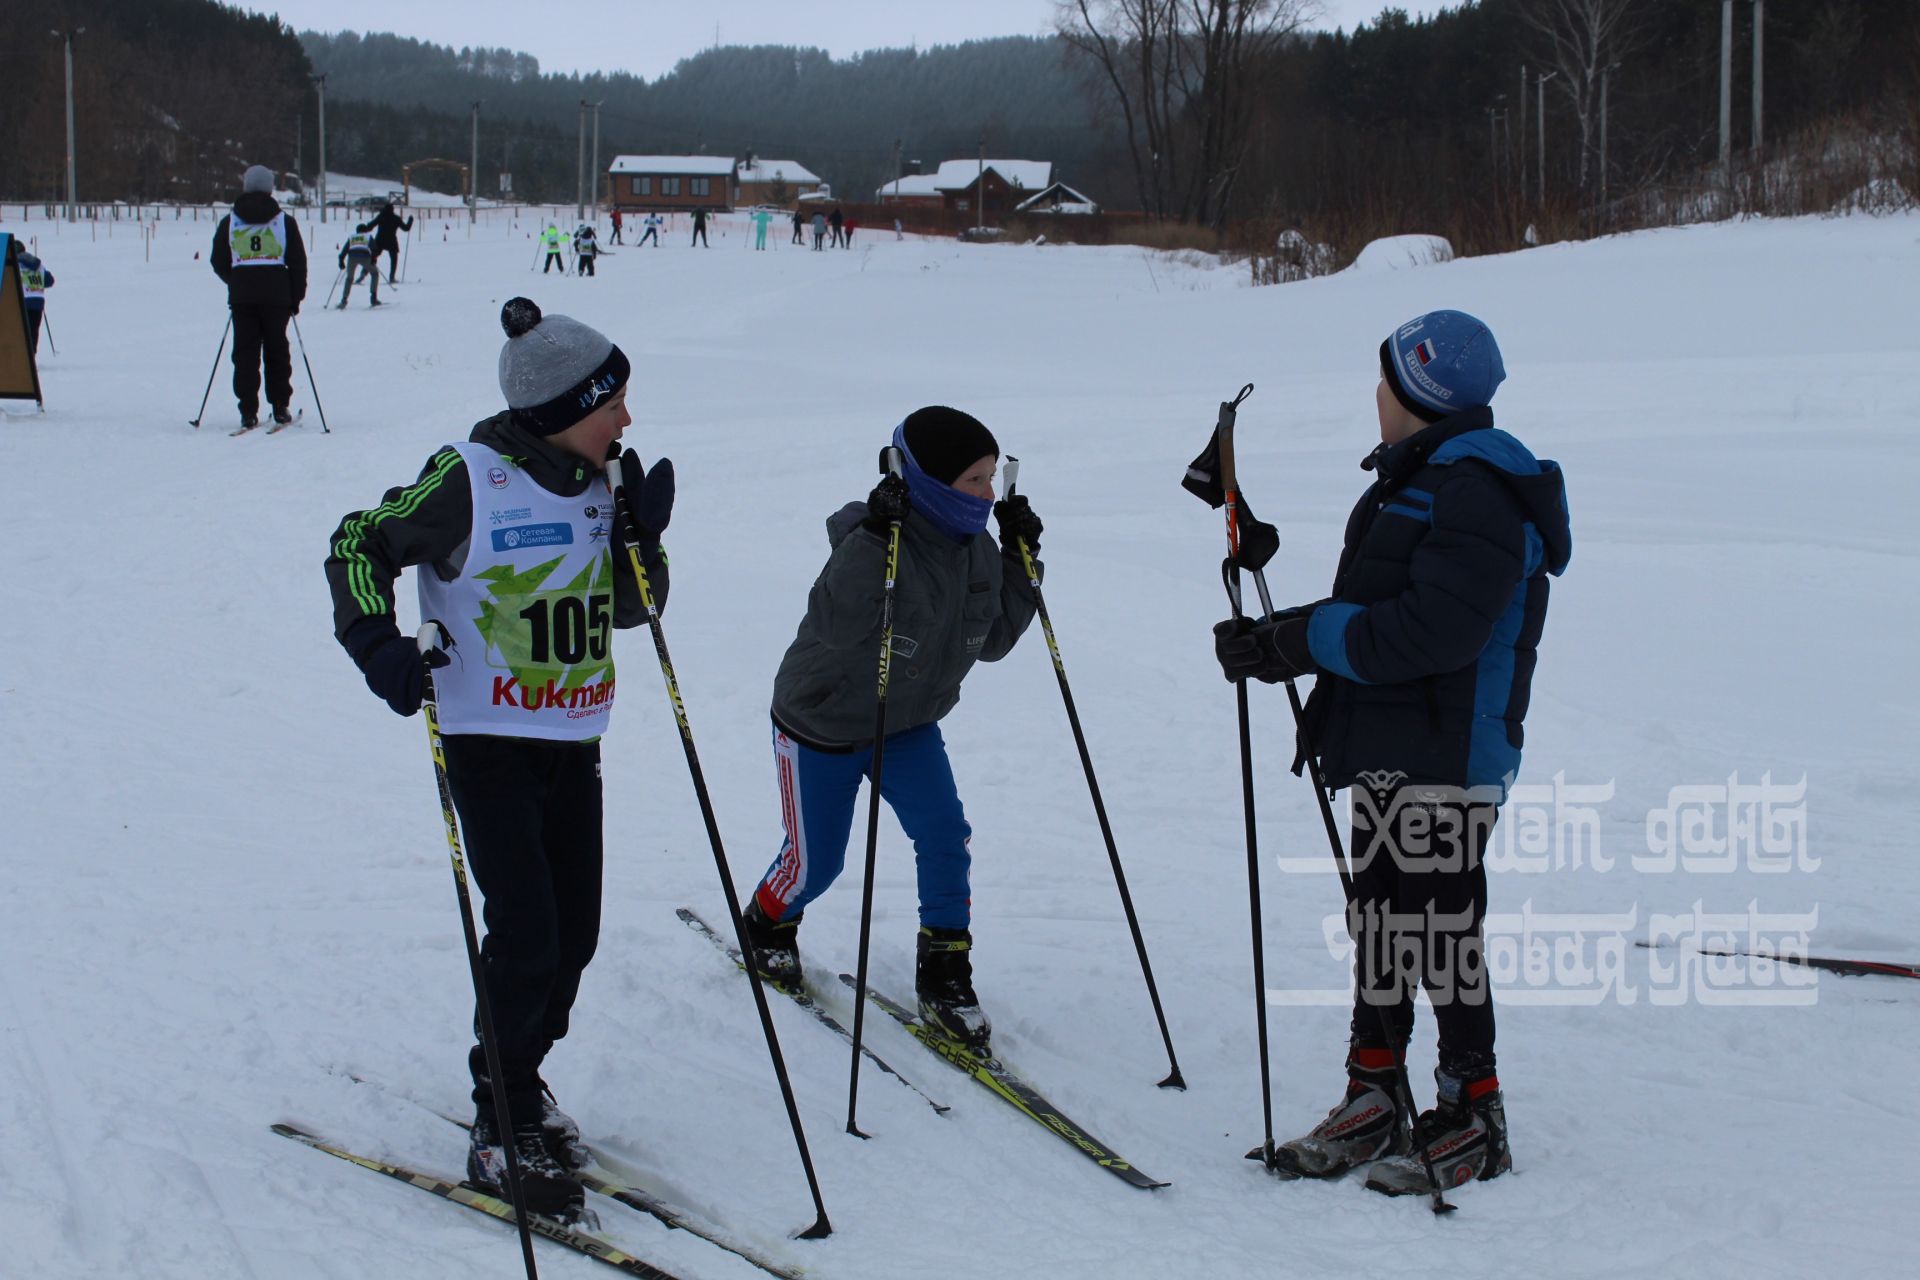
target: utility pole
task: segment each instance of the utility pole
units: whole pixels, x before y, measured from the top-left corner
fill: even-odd
[[[979,172],[976,187],[976,230],[984,230],[984,211],[985,199],[984,176],[984,134],[979,137],[978,148]]]
[[[900,183],[903,179],[903,141],[897,137],[895,147],[895,166],[896,170],[895,197],[897,203],[900,197]]]
[[[1546,178],[1545,157],[1544,112],[1544,86],[1548,81],[1557,77],[1558,72],[1551,72],[1539,77],[1536,82],[1537,102],[1536,134],[1538,146],[1538,204],[1543,210],[1545,205],[1545,182]]]
[[[73,38],[85,31],[85,26],[66,30],[54,30],[50,33],[63,41],[65,58],[67,169],[67,193],[65,215],[68,221],[77,221],[76,133],[74,107]]]
[[[1731,113],[1732,91],[1731,82],[1733,11],[1733,0],[1722,0],[1719,114],[1719,160],[1723,185],[1731,189]]]
[[[592,163],[589,171],[592,188],[593,221],[597,223],[599,207],[599,196],[601,192],[601,176],[598,159],[599,116],[604,100],[592,103],[593,116],[592,135]]]
[[[305,186],[304,163],[304,110],[297,113],[296,122],[296,160],[295,173],[301,184],[303,191]]]
[[[327,171],[326,148],[325,101],[326,73],[322,73],[314,77],[318,92],[318,131],[319,165],[320,221],[324,224],[327,218]]]
[[[1752,128],[1751,149],[1756,167],[1761,159],[1763,144],[1763,54],[1764,0],[1754,0],[1752,48]]]
[[[469,195],[470,228],[477,219],[477,207],[479,179],[477,134],[478,113],[483,100],[472,100],[471,107],[472,114],[471,131],[471,157]]]
[[[584,99],[580,100],[577,193],[575,225],[584,220],[586,198],[585,194],[586,172],[586,115],[589,103]]]
[[[1518,154],[1519,179],[1517,187],[1522,200],[1524,200],[1526,185],[1525,157],[1527,136],[1527,103],[1529,82],[1528,67],[1523,63],[1520,69],[1520,88],[1519,97],[1520,119],[1520,136]]]
[[[1599,205],[1601,224],[1604,228],[1610,221],[1607,201],[1608,181],[1608,131],[1610,72],[1621,64],[1617,61],[1606,64],[1602,71],[1599,172]]]

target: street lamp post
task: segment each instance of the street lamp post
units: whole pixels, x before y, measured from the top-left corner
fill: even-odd
[[[586,199],[585,195],[586,173],[586,118],[589,105],[585,99],[581,99],[579,103],[580,110],[579,121],[579,139],[577,165],[576,214],[576,226],[584,220]]]
[[[1539,76],[1536,82],[1537,101],[1536,122],[1536,134],[1538,146],[1538,205],[1544,209],[1545,203],[1545,177],[1544,85],[1560,73],[1556,71]]]
[[[327,215],[327,173],[325,107],[325,90],[327,74],[322,73],[314,77],[318,93],[319,190],[320,196],[320,221],[325,224]]]
[[[483,100],[473,100],[471,104],[471,157],[469,191],[469,200],[470,228],[477,219],[477,205],[479,180],[477,134],[479,109]]]
[[[599,125],[600,109],[605,99],[591,103],[593,113],[592,132],[592,161],[589,173],[592,195],[593,221],[597,224],[601,176],[598,163]]]
[[[68,221],[77,221],[76,134],[74,103],[73,37],[86,31],[84,26],[66,30],[54,30],[50,33],[64,43],[66,101],[65,102],[67,158],[67,187],[65,215]]]

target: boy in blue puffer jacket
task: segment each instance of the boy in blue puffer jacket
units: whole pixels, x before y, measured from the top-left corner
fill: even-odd
[[[1425,1193],[1430,1186],[1420,1152],[1411,1148],[1393,1079],[1413,1028],[1413,978],[1426,988],[1438,1027],[1437,1104],[1412,1127],[1443,1186],[1491,1178],[1511,1167],[1503,1100],[1495,1070],[1494,1017],[1483,949],[1487,886],[1483,856],[1497,813],[1519,767],[1524,719],[1552,576],[1565,571],[1572,545],[1561,470],[1494,426],[1489,402],[1506,371],[1488,326],[1463,312],[1442,310],[1412,319],[1383,341],[1376,399],[1382,442],[1361,465],[1377,477],[1351,513],[1330,598],[1260,620],[1231,620],[1215,626],[1216,654],[1229,680],[1317,677],[1303,722],[1299,751],[1319,755],[1329,788],[1353,787],[1353,898],[1347,912],[1358,956],[1346,1095],[1316,1129],[1278,1149],[1280,1170],[1293,1176],[1331,1177],[1373,1161],[1367,1186],[1391,1194]]]

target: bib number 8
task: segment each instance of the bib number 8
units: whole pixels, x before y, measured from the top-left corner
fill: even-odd
[[[259,253],[262,249],[262,240],[260,234],[256,233],[250,237],[250,248],[252,252]]]

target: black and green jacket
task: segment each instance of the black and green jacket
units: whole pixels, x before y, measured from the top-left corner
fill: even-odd
[[[472,496],[465,462],[450,446],[433,454],[413,484],[388,490],[381,505],[346,515],[331,537],[324,571],[332,597],[335,636],[359,665],[380,642],[399,632],[394,613],[393,583],[406,566],[424,566],[447,582],[461,574],[473,532]],[[507,410],[474,426],[469,441],[500,451],[545,490],[564,497],[584,493],[597,473],[582,460],[516,425]],[[631,574],[615,570],[615,627],[628,628],[646,622],[646,610]],[[668,564],[657,541],[640,549],[657,606],[664,609],[668,588]]]

